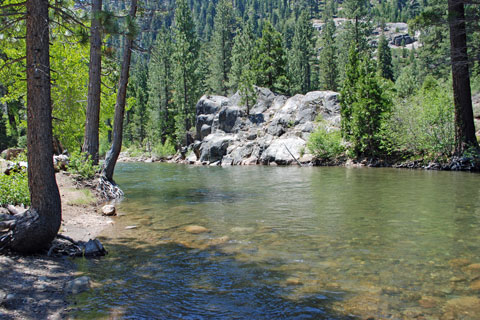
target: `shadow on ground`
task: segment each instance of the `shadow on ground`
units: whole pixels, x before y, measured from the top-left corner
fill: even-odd
[[[3,301],[0,304],[0,319],[54,319],[61,318],[62,314],[68,303],[64,291],[64,286],[67,281],[71,280],[70,272],[75,268],[74,264],[66,258],[50,258],[45,255],[31,256],[10,255],[0,255],[0,272],[1,278],[0,295]]]

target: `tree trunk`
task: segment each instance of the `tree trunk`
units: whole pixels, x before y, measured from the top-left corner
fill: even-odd
[[[27,80],[27,120],[28,176],[31,201],[31,208],[23,215],[16,215],[9,234],[0,237],[0,247],[6,246],[13,250],[27,253],[39,251],[49,245],[57,234],[61,223],[61,207],[59,191],[56,183],[53,162],[52,126],[50,80],[49,45],[49,27],[48,0],[27,0],[26,5],[27,12],[26,19],[27,32],[26,38]]]
[[[84,143],[81,151],[88,153],[92,158],[94,164],[98,164],[99,156],[99,123],[101,91],[101,47],[102,41],[100,20],[98,16],[102,8],[102,0],[92,0],[92,14],[90,42],[89,82],[88,91],[85,130]]]
[[[448,0],[449,21],[450,33],[450,42],[452,71],[453,89],[455,112],[455,154],[460,156],[470,147],[478,148],[474,125],[471,92],[468,62],[467,41],[464,6],[463,0]]]
[[[106,180],[114,185],[113,176],[115,166],[121,149],[123,136],[123,122],[125,109],[127,88],[129,77],[129,73],[132,47],[133,45],[133,35],[127,35],[124,48],[122,67],[119,82],[116,102],[114,119],[113,138],[112,145],[106,156],[105,162],[102,169],[102,175]],[[130,17],[134,20],[137,10],[137,0],[132,0],[130,12]]]

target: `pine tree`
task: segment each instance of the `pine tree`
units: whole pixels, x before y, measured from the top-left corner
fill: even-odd
[[[345,0],[344,3],[344,8],[346,12],[348,18],[353,20],[352,23],[347,24],[347,28],[352,34],[354,42],[360,52],[366,51],[368,48],[368,38],[371,32],[371,28],[368,17],[369,15],[370,2],[367,0]]]
[[[378,46],[377,57],[377,71],[380,76],[386,79],[394,81],[393,75],[392,56],[390,47],[388,45],[388,41],[383,33],[380,37]]]
[[[293,41],[292,50],[290,51],[291,61],[289,70],[291,90],[291,94],[301,93],[304,94],[312,89],[312,73],[315,56],[315,47],[314,30],[309,18],[309,12],[304,9],[296,23]]]
[[[149,135],[152,141],[160,140],[163,144],[168,136],[172,136],[174,132],[174,112],[172,104],[172,64],[173,44],[170,32],[164,26],[159,33],[153,49],[151,58],[148,69],[149,69],[148,90],[149,94],[148,99],[148,107],[150,114],[150,120],[148,126]]]
[[[101,97],[101,55],[102,33],[102,28],[100,19],[100,15],[102,8],[102,0],[92,0],[92,11],[90,43],[89,83],[88,88],[87,104],[85,130],[84,141],[82,148],[82,152],[87,152],[92,159],[94,164],[98,164],[99,152],[99,124]]]
[[[354,88],[354,98],[350,109],[352,110],[350,127],[351,131],[351,136],[346,138],[352,142],[354,153],[358,156],[377,157],[382,154],[382,144],[383,138],[382,129],[389,118],[392,106],[392,102],[384,86],[382,79],[376,74],[374,66],[369,58],[364,58],[359,67],[358,79]]]
[[[252,68],[252,64],[253,52],[255,45],[255,40],[253,36],[253,27],[249,22],[245,22],[242,27],[242,30],[235,35],[232,51],[232,65],[229,78],[230,80],[229,86],[234,90],[237,90],[240,82],[241,82],[242,72],[243,70]],[[255,78],[255,75],[252,76]]]
[[[232,49],[234,20],[232,14],[232,6],[230,0],[220,0],[217,6],[217,13],[214,20],[214,24],[213,43],[214,53],[211,66],[212,82],[214,91],[219,94],[227,95],[228,91],[228,76],[231,66],[231,59]]]
[[[346,137],[352,134],[351,121],[352,123],[352,113],[353,115],[352,106],[356,100],[355,93],[355,87],[359,78],[359,55],[353,42],[350,47],[349,54],[348,64],[346,66],[345,75],[345,79],[342,87],[341,94],[340,103],[341,107],[340,111],[341,115],[341,123],[342,135]]]
[[[342,4],[345,12],[348,19],[351,19],[346,21],[338,34],[337,40],[338,56],[337,62],[339,73],[339,79],[342,85],[346,77],[345,71],[348,63],[349,51],[352,42],[360,54],[369,54],[369,48],[368,39],[371,34],[371,27],[369,13],[370,3],[366,0],[347,0]]]
[[[388,118],[391,110],[392,102],[385,88],[384,82],[377,74],[369,56],[360,61],[358,52],[353,42],[349,54],[349,64],[347,65],[346,78],[341,93],[341,119],[342,133],[345,139],[351,142],[352,146],[352,150],[356,156],[379,156],[381,153],[382,141],[382,129],[384,124]]]
[[[175,50],[173,55],[174,67],[174,94],[173,98],[177,109],[177,114],[175,119],[176,133],[177,140],[181,144],[188,144],[189,140],[186,134],[194,122],[196,101],[199,97],[199,83],[197,69],[198,65],[199,45],[195,30],[195,25],[193,21],[191,13],[186,0],[178,0],[175,15],[175,25],[174,32]]]
[[[132,76],[131,86],[129,86],[133,92],[133,96],[135,99],[135,103],[132,109],[131,123],[132,127],[132,137],[134,141],[138,142],[139,145],[143,146],[146,141],[147,133],[147,126],[149,115],[147,111],[148,95],[148,71],[145,59],[143,59],[136,64],[136,68]]]
[[[117,198],[123,196],[123,192],[117,187],[113,180],[113,176],[116,163],[122,147],[123,139],[123,131],[124,117],[126,102],[126,97],[130,73],[130,68],[134,37],[136,36],[137,28],[135,21],[138,6],[137,5],[137,0],[132,0],[128,18],[127,19],[127,31],[125,37],[123,52],[122,64],[118,86],[115,108],[112,145],[106,155],[104,164],[103,164],[101,172],[102,178],[102,184],[101,188],[105,191],[115,190],[115,193],[109,195],[113,198]]]
[[[270,22],[266,21],[262,31],[262,37],[257,41],[254,59],[253,60],[253,68],[256,75],[256,84],[260,86],[265,86],[281,93],[286,92],[288,87],[288,83],[285,70],[285,53],[282,44],[282,38],[280,33],[274,29]]]
[[[336,29],[332,14],[329,10],[324,11],[324,25],[322,31],[320,40],[321,42],[321,48],[319,60],[320,76],[320,87],[323,89],[336,91],[338,87],[337,60],[337,49],[335,41],[335,35]]]

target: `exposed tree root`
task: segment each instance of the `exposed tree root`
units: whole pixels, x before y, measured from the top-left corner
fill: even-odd
[[[39,222],[40,217],[37,212],[37,211],[33,209],[28,210],[19,214],[8,216],[3,214],[2,217],[6,220],[0,221],[0,253],[6,249],[14,248],[26,237],[28,237],[29,233],[36,229]]]
[[[99,179],[98,190],[103,198],[109,200],[114,199],[118,199],[124,197],[124,193],[113,181],[109,181],[105,176],[101,175]]]

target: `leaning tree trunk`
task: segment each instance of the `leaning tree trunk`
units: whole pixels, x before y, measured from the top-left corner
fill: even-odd
[[[113,179],[113,175],[116,163],[121,150],[123,135],[123,124],[126,100],[126,95],[129,76],[130,61],[134,35],[127,35],[124,48],[122,67],[120,76],[115,109],[113,135],[112,145],[106,156],[102,170],[101,187],[103,190],[105,198],[114,198],[123,196],[123,192],[116,186]],[[130,16],[133,20],[136,14],[137,6],[137,0],[132,0],[130,12]]]
[[[453,90],[455,110],[455,154],[460,156],[470,147],[478,148],[474,125],[471,92],[468,63],[467,42],[466,28],[464,6],[463,0],[448,0],[449,23],[450,31],[450,42],[452,70]]]
[[[82,151],[90,155],[95,164],[98,164],[99,152],[99,123],[101,88],[101,45],[102,43],[101,26],[99,18],[99,14],[102,8],[102,0],[93,0],[92,13],[90,43],[89,85],[88,87],[87,106],[84,143],[82,149]]]
[[[31,253],[38,251],[48,246],[57,234],[61,223],[61,207],[59,191],[56,183],[53,165],[52,125],[51,108],[49,49],[49,27],[48,0],[27,0],[26,5],[27,14],[26,19],[27,32],[26,38],[27,80],[27,120],[28,176],[31,201],[31,207],[25,214],[13,216],[11,221],[0,223],[0,229],[4,229],[0,236],[0,249],[6,247],[16,251]],[[5,227],[10,230],[5,233]]]

